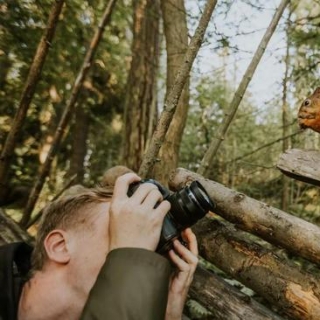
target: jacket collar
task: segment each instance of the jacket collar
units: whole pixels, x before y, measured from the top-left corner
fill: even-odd
[[[11,320],[16,320],[18,306],[22,287],[27,278],[30,268],[30,260],[32,249],[31,245],[21,242],[9,244],[0,247],[0,319]]]

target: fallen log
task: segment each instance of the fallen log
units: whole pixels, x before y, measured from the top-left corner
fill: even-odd
[[[191,298],[196,300],[202,304],[207,309],[213,313],[214,319],[229,320],[240,320],[244,319],[265,320],[279,320],[283,319],[253,299],[232,286],[216,275],[208,271],[201,267],[198,267],[196,271],[192,285],[189,292]]]
[[[222,270],[253,290],[272,304],[278,307],[281,311],[292,319],[301,320],[313,320],[320,319],[320,277],[301,270],[290,262],[282,260],[271,251],[255,243],[249,242],[245,233],[238,230],[234,227],[213,219],[205,218],[197,223],[193,229],[197,236],[199,244],[199,252],[205,259],[211,262]]]
[[[320,160],[320,152],[316,150],[310,150],[290,149],[281,155],[279,159],[277,164],[277,168],[281,170],[281,172],[294,179],[312,184],[320,187],[320,170],[319,166]]]
[[[215,212],[227,220],[235,224],[238,228],[249,232],[258,236],[275,245],[280,246],[295,254],[314,262],[320,265],[320,228],[304,220],[272,207],[264,203],[249,197],[242,193],[229,189],[222,185],[213,181],[208,180],[199,175],[185,169],[179,168],[172,175],[169,183],[171,188],[178,189],[184,186],[189,182],[197,179],[201,182],[216,205]]]
[[[6,214],[3,209],[0,208],[0,245],[13,242],[23,241],[28,243],[31,244],[33,240],[31,236],[16,223],[9,217]]]

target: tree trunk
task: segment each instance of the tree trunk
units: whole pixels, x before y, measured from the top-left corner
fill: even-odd
[[[46,178],[50,171],[51,165],[56,154],[65,130],[69,122],[83,83],[88,72],[92,64],[93,59],[104,30],[111,17],[112,11],[114,7],[116,0],[109,0],[101,20],[92,39],[84,60],[74,84],[71,92],[71,96],[65,108],[57,128],[52,144],[45,162],[41,167],[39,176],[34,185],[27,204],[24,211],[20,224],[25,227],[28,223],[37,200],[42,189]]]
[[[202,175],[207,176],[210,165],[215,157],[220,146],[235,115],[244,95],[249,84],[258,65],[273,34],[284,11],[290,0],[282,0],[281,3],[276,11],[274,16],[261,41],[253,57],[251,62],[246,71],[230,104],[229,109],[226,113],[226,116],[217,131],[216,135],[213,139],[207,151],[202,160],[199,168],[197,172]]]
[[[282,112],[283,140],[283,152],[289,149],[289,145],[290,141],[289,138],[284,138],[289,135],[290,128],[289,127],[289,121],[287,97],[287,93],[289,80],[290,54],[289,50],[290,48],[289,36],[290,24],[291,14],[292,12],[291,9],[287,19],[286,34],[286,43],[285,66],[285,72],[283,80],[282,106]],[[286,211],[288,210],[290,195],[290,181],[284,174],[282,177],[282,186],[281,209]]]
[[[85,171],[84,166],[85,157],[87,153],[87,141],[88,137],[90,116],[83,105],[77,105],[75,112],[75,118],[73,131],[72,150],[70,162],[70,165],[67,176],[70,178],[76,175],[76,177],[73,182],[73,184],[83,184],[84,175]]]
[[[282,318],[266,308],[248,296],[226,282],[214,274],[200,267],[198,267],[196,271],[192,285],[189,291],[191,298],[196,300],[214,314],[214,319],[229,320],[240,320],[244,319],[263,320],[281,320]]]
[[[184,0],[177,0],[173,2],[172,0],[161,0],[161,6],[164,24],[164,30],[166,39],[167,61],[167,67],[166,94],[167,96],[173,84],[178,71],[184,60],[184,56],[188,47],[188,32],[185,7],[184,6]],[[160,150],[159,155],[160,162],[155,165],[155,178],[166,186],[168,182],[170,172],[177,167],[179,158],[179,152],[183,131],[186,123],[189,106],[189,79],[188,79],[181,94],[179,101],[170,126],[167,133],[163,144]]]
[[[25,231],[21,229],[19,225],[17,223],[7,216],[3,209],[0,208],[0,246],[7,243],[22,241],[26,242],[30,244],[31,244],[33,240],[31,236]]]
[[[180,67],[172,87],[166,99],[163,112],[162,112],[155,131],[153,135],[149,146],[143,158],[142,164],[139,169],[139,175],[142,177],[147,177],[157,160],[156,158],[163,142],[169,126],[171,122],[180,97],[189,75],[192,65],[202,43],[205,32],[215,7],[217,0],[208,0],[205,7],[197,28],[185,55],[183,64]]]
[[[43,66],[53,39],[59,16],[65,0],[55,0],[49,16],[48,24],[38,46],[30,68],[25,87],[24,87],[17,112],[13,121],[11,129],[6,139],[0,158],[0,202],[5,197],[8,183],[10,163],[18,137],[24,122],[25,118],[36,88],[36,86],[39,80]]]
[[[10,70],[12,63],[10,60],[8,52],[4,51],[1,53],[0,54],[0,91],[4,91],[7,81],[7,76]]]
[[[263,297],[292,319],[306,320],[307,319],[313,320],[320,319],[320,277],[302,271],[288,261],[283,261],[271,251],[266,249],[255,243],[251,243],[246,240],[247,236],[243,233],[232,227],[228,227],[223,223],[217,220],[211,220],[205,217],[195,225],[194,230],[197,236],[199,244],[199,252],[205,259],[213,263],[219,268],[247,286]]]
[[[190,181],[198,180],[203,184],[212,200],[216,204],[215,212],[241,229],[259,236],[269,242],[282,247],[293,253],[298,255],[318,264],[320,264],[320,228],[312,224],[259,201],[251,198],[243,194],[227,188],[220,184],[203,178],[202,176],[180,168],[172,176],[170,184],[174,189],[180,188]]]
[[[149,125],[150,122],[155,123],[152,118],[152,104],[156,96],[154,96],[156,83],[159,49],[159,30],[160,8],[159,0],[136,0],[134,3],[134,19],[133,32],[134,36],[132,46],[132,58],[130,70],[127,83],[127,93],[125,105],[124,133],[122,151],[122,162],[132,170],[137,171],[141,162],[143,154],[145,150],[148,139]]]

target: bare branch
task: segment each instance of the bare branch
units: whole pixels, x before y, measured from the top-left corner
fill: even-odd
[[[253,57],[253,58],[244,75],[226,113],[226,115],[218,130],[201,162],[200,166],[197,171],[199,174],[206,175],[214,158],[215,157],[220,146],[235,115],[254,73],[265,51],[266,47],[270,40],[286,7],[291,0],[282,0],[281,4],[276,11],[269,26],[260,43]]]

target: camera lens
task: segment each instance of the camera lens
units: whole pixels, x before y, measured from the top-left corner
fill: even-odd
[[[207,193],[201,184],[197,181],[193,181],[191,185],[190,186],[190,194],[193,194],[194,196],[195,202],[198,203],[199,207],[201,207],[207,214],[207,211],[212,210],[214,209],[214,205]]]
[[[182,229],[191,226],[204,216],[210,210],[214,210],[214,205],[208,196],[206,192],[202,186],[198,181],[193,181],[191,185],[171,195],[168,200],[171,204],[171,208],[170,213],[179,228]]]
[[[168,214],[166,215],[161,233],[159,244],[157,250],[161,254],[166,252],[172,248],[172,241],[180,236],[180,232],[184,229],[193,225],[200,219],[204,217],[208,211],[214,209],[214,205],[201,184],[197,181],[193,181],[190,186],[188,186],[175,193],[171,194],[167,199],[171,203],[171,208]]]

